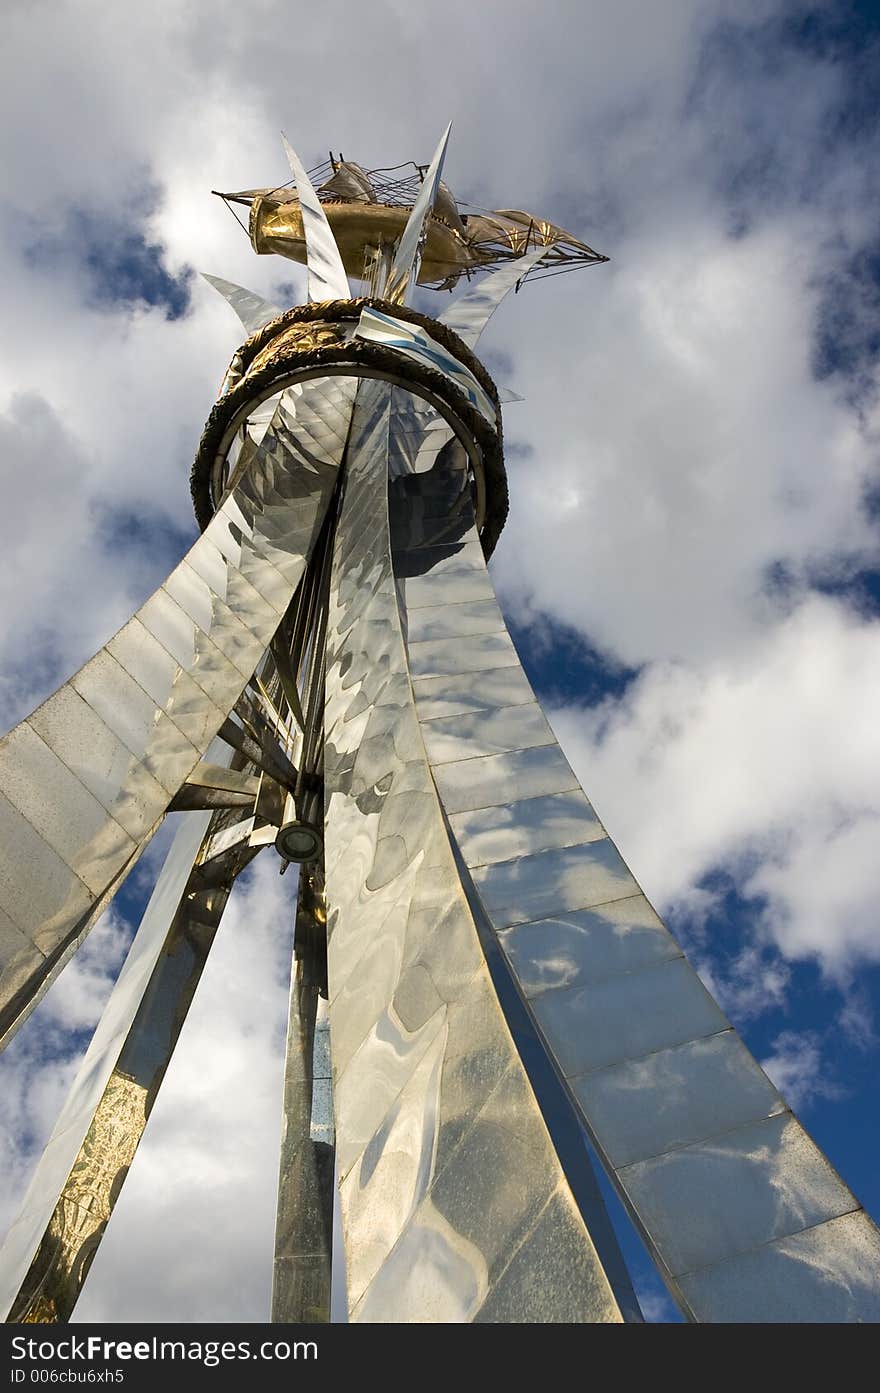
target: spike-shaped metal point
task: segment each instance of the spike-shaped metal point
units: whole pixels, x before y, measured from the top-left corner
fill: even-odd
[[[252,291],[224,279],[201,272],[202,277],[226,300],[235,311],[248,334],[253,334],[283,312],[281,308]]]
[[[411,299],[418,276],[422,250],[425,219],[433,207],[441,175],[452,124],[450,121],[439,143],[396,249],[394,259],[384,291],[384,298],[391,303],[406,304]]]
[[[307,252],[308,282],[308,299],[313,302],[350,298],[351,291],[338,246],[326,215],[315,190],[298,155],[282,131],[282,139],[289,164],[296,186],[302,218]]]

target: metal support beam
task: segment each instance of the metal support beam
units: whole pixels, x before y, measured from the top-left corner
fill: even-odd
[[[248,846],[240,847],[224,881],[208,894],[197,886],[200,856],[226,814],[186,813],[117,982],[25,1199],[0,1252],[0,1312],[9,1322],[54,1323],[69,1320],[137,1149],[199,981],[234,879],[257,852]]]
[[[0,741],[0,837],[7,854],[7,869],[0,874],[0,1032],[7,1041],[85,937],[96,915],[120,885],[221,728],[234,744],[239,728],[227,718],[280,625],[303,574],[330,502],[345,441],[321,431],[320,412],[334,395],[342,414],[354,388],[315,380],[305,384],[295,402],[281,402],[259,444],[203,534],[164,583],[107,645],[38,709]],[[261,755],[281,781],[295,773],[284,756]]]
[[[419,729],[392,562],[388,509],[389,451],[394,448],[391,386],[371,380],[360,385],[352,428],[330,594],[325,721],[326,851],[329,992],[338,1162],[351,1320],[356,1321],[429,1321],[514,1320],[620,1321],[620,1307],[562,1169],[496,996],[453,856]],[[416,490],[411,519],[416,527],[424,517]]]
[[[675,1298],[689,1318],[699,1321],[875,1321],[880,1318],[880,1233],[804,1130],[726,1019],[643,894],[602,825],[557,744],[520,664],[494,596],[466,492],[455,495],[440,471],[417,476],[422,517],[444,516],[455,546],[431,548],[416,534],[395,553],[420,735],[476,910],[504,958],[532,1028],[554,1064],[559,1080]]]
[[[292,968],[284,1090],[284,1103],[271,1320],[282,1323],[327,1323],[330,1315],[334,1167],[335,1149],[329,1045],[329,1022],[326,1009],[326,914],[321,870],[313,866],[301,869],[296,922],[296,953]]]

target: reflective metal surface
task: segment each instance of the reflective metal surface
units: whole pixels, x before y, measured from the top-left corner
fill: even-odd
[[[436,785],[473,888],[534,1023],[602,1160],[682,1308],[694,1320],[874,1320],[880,1297],[877,1230],[807,1136],[728,1023],[645,898],[579,787],[533,697],[510,640],[493,626],[484,563],[467,525],[455,557],[424,547],[421,564],[401,588],[418,720]],[[514,1319],[515,1306],[488,1303],[489,1319]],[[458,614],[463,618],[459,639],[447,637]]]
[[[103,650],[0,743],[0,831],[5,851],[0,868],[0,948],[0,1033],[7,1040],[87,932],[97,912],[119,885],[225,720],[273,636],[301,578],[327,510],[345,443],[344,434],[326,425],[328,396],[343,414],[353,399],[353,381],[316,379],[281,397],[274,415],[205,532],[165,582]]]
[[[282,309],[254,292],[221,278],[202,272],[202,276],[230,305],[234,309],[247,333],[251,335],[282,313]]]
[[[740,1256],[680,1278],[680,1288],[691,1309],[702,1311],[702,1320],[787,1323],[876,1323],[880,1318],[877,1275],[880,1270],[880,1233],[863,1209],[764,1244]]]
[[[639,972],[573,989],[546,991],[533,1004],[534,1013],[567,1078],[573,1079],[621,1059],[640,1058],[669,1045],[713,1035],[727,1028],[724,1017],[683,957]]]
[[[450,817],[450,824],[469,866],[477,867],[489,863],[505,861],[539,851],[570,846],[604,838],[605,832],[584,794],[577,791],[517,801],[508,805],[455,814]]]
[[[597,839],[590,837],[585,845],[560,848],[493,864],[474,867],[474,879],[496,928],[546,917],[555,911],[588,907],[631,896],[638,888],[616,849],[607,837]]]
[[[498,604],[491,598],[441,607],[432,607],[414,611],[410,618],[409,633],[411,641],[425,640],[471,634],[482,634],[502,631],[505,627]]]
[[[3,1313],[10,1321],[57,1322],[69,1319],[128,1172],[189,1009],[234,880],[257,852],[246,838],[235,840],[218,856],[225,828],[236,826],[236,810],[185,814],[118,980],[0,1258],[0,1270],[10,1284]],[[242,758],[217,739],[199,776],[241,790],[251,787],[250,804],[260,806],[259,780],[242,768]]]
[[[321,970],[325,965],[320,947],[327,919],[319,871],[303,869],[300,874],[296,940],[297,954],[292,970],[285,1072],[281,1152],[271,1319],[281,1323],[326,1323],[330,1317],[334,1159],[334,1129],[329,1040],[329,1022]]]
[[[443,764],[435,768],[433,773],[447,813],[490,807],[531,797],[577,789],[577,782],[563,754],[555,742],[511,753]],[[512,665],[519,663],[514,654]]]
[[[554,743],[552,732],[537,703],[533,702],[506,708],[491,708],[447,718],[438,718],[424,723],[423,733],[430,760],[437,765],[520,750]]]
[[[484,635],[467,635],[458,640],[440,639],[415,642],[409,647],[411,673],[414,678],[470,673],[510,665],[518,665],[517,655],[507,634],[499,633]]]
[[[3,1318],[50,1322],[69,1317],[141,1134],[155,1091],[148,1097],[150,1083],[161,1077],[177,1035],[167,1038],[169,1020],[159,1034],[143,1016],[142,1003],[148,984],[175,968],[169,952],[173,936],[179,950],[183,946],[174,932],[193,867],[212,817],[207,811],[182,814],[181,823],[114,989],[33,1178],[19,1214],[12,1225],[0,1251],[0,1312]],[[126,1039],[129,1043],[129,1069],[120,1067]]]
[[[384,345],[442,372],[458,387],[490,424],[495,424],[496,411],[492,402],[475,377],[459,360],[446,350],[421,327],[390,316],[376,309],[367,307],[362,311],[356,332],[358,336]]]
[[[505,264],[455,299],[451,305],[438,316],[439,320],[459,335],[470,348],[475,346],[490,317],[507,294],[534,267],[547,255],[548,247],[540,246]]]
[[[604,1153],[615,1169],[730,1130],[745,1123],[784,1111],[783,1100],[734,1032],[730,1030],[665,1048],[580,1076],[573,1081],[573,1090]]]
[[[644,896],[575,779],[531,690],[493,594],[474,517],[486,518],[495,407],[478,381],[427,329],[366,306],[358,325],[364,362],[379,343],[400,356],[400,371],[357,380],[351,331],[322,323],[310,348],[347,375],[292,379],[258,342],[242,388],[244,346],[226,377],[218,435],[206,430],[199,466],[208,527],[163,585],[88,664],[0,743],[0,1031],[7,1039],[76,948],[169,809],[188,809],[124,969],[3,1252],[4,1298],[14,1320],[67,1320],[137,1147],[236,874],[263,844],[301,850],[278,831],[316,830],[300,880],[286,1071],[273,1304],[276,1321],[328,1319],[333,1175],[338,1177],[352,1321],[616,1321],[639,1316],[602,1201],[580,1145],[585,1130],[683,1311],[694,1320],[878,1320],[880,1240],[875,1226],[806,1134],[723,1015]],[[471,344],[502,295],[555,246],[559,230],[513,211],[466,221],[470,241],[507,239],[507,265],[443,316]],[[385,297],[401,306],[418,280],[428,223],[461,242],[465,225],[439,182],[447,130],[411,210],[394,257],[377,242],[374,271],[389,274]],[[342,260],[320,201],[294,152],[288,150],[300,197],[283,202],[308,250],[310,296],[348,296]],[[457,412],[422,386],[410,396],[400,385],[419,365],[444,373],[466,399]],[[278,311],[249,292],[209,277],[253,331]],[[370,201],[339,217],[363,253]],[[259,241],[280,204],[254,198],[252,233]],[[402,229],[404,210],[381,206],[382,226]],[[318,829],[325,811],[325,907]],[[227,769],[216,736],[236,750]]]
[[[590,981],[600,981],[680,956],[682,950],[642,894],[602,904],[596,908],[570,911],[550,919],[533,921],[499,932],[499,941],[528,997],[536,997],[546,989],[580,986]]]
[[[425,234],[425,222],[434,205],[438,190],[452,123],[450,122],[440,140],[434,154],[395,250],[394,257],[384,292],[385,299],[392,303],[410,303],[418,279]]]
[[[532,702],[533,694],[524,673],[518,666],[512,665],[501,669],[414,680],[413,687],[421,719],[425,721],[442,716],[454,716],[497,706],[509,707]],[[415,629],[419,612],[408,607],[411,630]]]
[[[359,387],[331,587],[325,722],[326,860],[329,939],[328,960],[338,1166],[352,1321],[453,1321],[512,1318],[523,1319],[619,1320],[621,1315],[580,1212],[576,1207],[498,1003],[453,856],[425,752],[409,673],[399,594],[424,564],[418,543],[432,537],[425,494],[412,481],[431,477],[460,497],[461,480],[445,474],[442,455],[429,475],[391,471],[393,561],[389,526],[389,440],[415,428],[405,393],[373,380]],[[446,562],[457,542],[438,558],[441,573],[449,574]],[[524,1278],[522,1269],[542,1272],[539,1285]]]
[[[283,134],[284,147],[295,182],[307,251],[308,285],[309,300],[316,301],[349,298],[351,293],[341,256],[325,212],[298,156]]]
[[[673,1273],[687,1273],[774,1240],[777,1236],[806,1230],[856,1209],[856,1201],[791,1114],[784,1112],[720,1135],[707,1142],[685,1147],[620,1170],[620,1180],[631,1202],[644,1215],[657,1239],[662,1239],[664,1256]]]

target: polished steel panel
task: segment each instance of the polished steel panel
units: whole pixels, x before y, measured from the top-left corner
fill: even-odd
[[[145,627],[138,618],[132,618],[108,643],[105,649],[152,699],[158,709],[166,714],[198,750],[204,750],[226,714],[210,700],[204,690]]]
[[[533,999],[532,1010],[567,1079],[629,1059],[639,1058],[662,1048],[719,1033],[729,1024],[689,965],[681,958],[662,964],[581,987],[549,991]]]
[[[202,761],[191,772],[187,781],[188,786],[224,790],[249,795],[255,799],[260,789],[260,778],[256,774],[226,767],[206,761]]]
[[[136,851],[135,844],[116,821],[107,818],[106,810],[86,789],[31,727],[23,723],[0,743],[0,781],[9,798],[36,831],[88,888],[98,893]],[[56,790],[55,796],[47,796],[47,789]]]
[[[494,599],[492,583],[484,567],[481,554],[467,546],[447,558],[449,563],[441,575],[434,571],[429,575],[411,575],[401,580],[402,592],[410,624],[414,619],[419,608],[437,608],[447,605]]]
[[[587,802],[535,703],[511,645],[506,663],[482,672],[467,652],[466,624],[457,643],[438,634],[489,597],[467,502],[458,500],[459,539],[470,552],[470,567],[423,549],[406,553],[407,578],[400,587],[419,720],[433,775],[477,903],[505,956],[531,1020],[579,1112],[580,1118],[682,1307],[695,1319],[755,1319],[761,1296],[747,1293],[746,1261],[784,1267],[779,1248],[797,1228],[811,1227],[830,1270],[838,1271],[832,1236],[859,1204],[813,1146],[728,1023],[643,895]],[[804,1311],[782,1302],[787,1319],[807,1319],[828,1283],[818,1263],[812,1279],[802,1265],[793,1279],[805,1289]],[[521,1319],[518,1284],[510,1276],[510,1298],[502,1303],[503,1282],[484,1310],[494,1319]],[[874,1309],[870,1279],[859,1276],[846,1318]]]
[[[411,558],[412,566],[405,568],[404,548],[400,548],[395,573],[409,613],[410,608],[436,604],[440,594],[442,603],[453,600],[452,585],[458,583],[479,585],[479,592],[474,595],[457,595],[457,599],[485,598],[488,578],[485,560],[479,540],[475,534],[464,538],[459,541],[419,547],[418,554]],[[438,588],[441,576],[443,580],[443,589]]]
[[[471,867],[510,860],[528,854],[605,838],[606,833],[585,796],[580,790],[517,801],[510,804],[450,815],[450,824],[467,863]]]
[[[413,678],[469,673],[506,666],[519,665],[515,647],[505,632],[483,635],[467,635],[458,640],[446,639],[415,642],[410,646],[410,670]]]
[[[297,554],[289,554],[272,545],[262,536],[250,536],[243,532],[241,524],[235,517],[234,500],[228,497],[209,524],[202,538],[220,553],[232,571],[239,571],[264,601],[280,615],[284,612],[293,588],[298,582],[305,568]]]
[[[242,688],[249,674],[238,667],[214,644],[209,635],[201,631],[198,625],[163,586],[144,604],[136,616],[140,622],[176,660],[204,691],[215,706],[222,707],[225,703],[227,693],[233,694]]]
[[[339,249],[323,208],[298,156],[283,134],[282,139],[296,187],[303,227],[307,256],[309,301],[319,301],[350,298],[351,292]]]
[[[184,561],[177,566],[164,583],[164,589],[197,626],[196,632],[208,636],[216,647],[247,677],[251,675],[265,648],[265,640],[260,639],[238,619],[229,607],[217,596],[213,594],[205,581]],[[277,625],[273,624],[269,637]]]
[[[548,990],[578,986],[681,956],[681,949],[642,894],[604,904],[594,909],[570,911],[555,918],[535,921],[501,931],[498,937],[525,996],[531,997]]]
[[[601,1140],[602,1149],[616,1168],[728,1131],[734,1127],[784,1111],[785,1106],[778,1093],[732,1029],[685,1043],[575,1079],[572,1086],[593,1134]]]
[[[331,587],[325,720],[326,863],[329,937],[328,960],[338,1166],[352,1320],[471,1320],[484,1307],[517,1250],[527,1255],[551,1195],[569,1191],[497,1000],[453,857],[426,756],[412,690],[391,557],[388,509],[388,440],[401,414],[411,427],[405,399],[384,383],[366,382],[359,389]],[[581,1304],[578,1319],[620,1319],[619,1311],[579,1212],[570,1201],[572,1240],[596,1298]],[[545,1308],[573,1309],[569,1294],[548,1278],[540,1297]],[[396,493],[398,536],[405,537],[409,491]]]
[[[748,1253],[680,1278],[680,1288],[686,1301],[703,1321],[780,1323],[875,1323],[880,1321],[880,1233],[867,1214],[861,1210],[760,1246]]]
[[[547,1137],[536,1137],[528,1122],[535,1101],[519,1067],[507,1070],[437,1175],[430,1189],[430,1152],[414,1153],[406,1131],[425,1122],[414,1109],[419,1078],[423,1094],[436,1088],[444,1040],[422,1060],[410,1092],[401,1099],[380,1164],[394,1165],[400,1213],[412,1210],[411,1191],[422,1201],[394,1248],[385,1252],[392,1234],[383,1227],[380,1213],[369,1214],[361,1243],[355,1245],[361,1262],[349,1275],[355,1319],[458,1321],[478,1319],[481,1309],[489,1303],[513,1256],[525,1245],[525,1261],[534,1262],[530,1244],[546,1205],[558,1184],[558,1164]],[[541,1281],[542,1293],[524,1301],[522,1320],[537,1320],[536,1301],[545,1300],[547,1309],[569,1311],[570,1297],[564,1284],[555,1291],[549,1281]],[[620,1319],[606,1283],[599,1280],[595,1303],[582,1302],[580,1320]],[[595,1274],[599,1262],[575,1210],[577,1246],[584,1266]],[[404,1158],[410,1159],[411,1170],[403,1168]],[[375,1272],[368,1286],[365,1278]]]
[[[113,734],[159,778],[167,771],[175,784],[179,781],[175,776],[178,767],[191,768],[193,755],[198,756],[197,749],[181,730],[131,676],[114,656],[105,649],[83,667],[71,680],[71,685]]]
[[[512,753],[450,763],[439,766],[432,771],[446,811],[452,813],[493,806],[532,797],[577,789],[577,780],[558,745],[550,744]]]
[[[355,385],[348,378],[332,382],[317,377],[280,396],[272,419],[206,533],[160,587],[104,649],[9,735],[0,750],[0,820],[9,854],[0,873],[0,908],[40,953],[36,957],[17,945],[2,979],[0,1011],[7,1038],[85,934],[97,909],[115,890],[204,753],[262,657],[301,578],[334,490]],[[22,982],[22,964],[28,960],[32,974]]]
[[[240,557],[240,547],[234,569],[230,568],[224,555],[206,533],[202,537],[202,545],[195,554],[190,554],[187,558],[188,563],[196,573],[204,579],[213,591],[223,599],[227,598],[229,584],[233,576],[240,575],[238,564]]]
[[[496,929],[541,918],[560,911],[590,907],[634,895],[638,888],[614,845],[607,837],[591,840],[580,846],[560,848],[493,865],[474,867],[473,877]]]
[[[375,308],[365,307],[361,314],[356,331],[357,336],[378,343],[443,374],[468,400],[491,426],[496,424],[497,412],[495,405],[473,373],[421,326],[395,318]],[[427,445],[435,450],[439,447],[429,440]]]
[[[16,925],[6,912],[0,909],[0,993],[8,1004],[4,1013],[0,1018],[0,1039],[15,1017],[19,993],[26,989],[32,975],[43,969],[45,959],[24,931]],[[0,889],[2,889],[2,877],[0,877]]]
[[[434,639],[453,638],[462,635],[494,633],[504,631],[506,626],[497,603],[492,599],[450,604],[417,610],[409,618],[409,642]]]
[[[511,666],[493,670],[414,680],[413,689],[418,706],[420,720],[425,721],[444,716],[452,716],[492,707],[507,707],[528,703],[534,700],[534,695],[525,675],[519,667]]]
[[[556,1190],[542,1211],[529,1235],[529,1243],[518,1250],[499,1278],[493,1290],[475,1318],[478,1323],[592,1323],[614,1318],[608,1306],[607,1290],[596,1279],[595,1265],[582,1243],[580,1216],[569,1195],[563,1190]],[[560,1293],[555,1300],[548,1299],[550,1292]]]
[[[649,1232],[676,1275],[706,1266],[857,1209],[857,1202],[789,1111],[725,1133],[697,1145],[678,1149],[621,1170],[618,1176],[628,1198],[641,1215]]]
[[[312,470],[318,469],[321,463],[333,467],[340,461],[347,441],[352,408],[358,382],[354,378],[322,377],[294,384],[283,393],[281,400],[282,415],[290,429],[283,440],[303,441],[301,455]]]
[[[136,842],[151,832],[163,814],[170,792],[155,779],[142,760],[138,760],[69,683],[60,688],[28,718],[28,723],[78,779]],[[185,779],[188,768],[180,771],[180,782]]]
[[[323,978],[320,944],[327,921],[319,871],[301,869],[296,922],[297,955],[292,966],[285,1066],[283,1114],[271,1320],[283,1323],[326,1323],[330,1316],[334,1169],[334,1133],[328,1011],[325,999],[319,995]]]
[[[40,951],[42,961],[51,950],[56,938],[61,942],[79,923],[93,902],[93,895],[13,804],[0,793],[0,845],[4,849],[0,861],[0,910]],[[2,1003],[5,1032],[11,1024],[6,1017],[8,998]],[[34,963],[41,973],[46,964]],[[28,868],[27,879],[22,874],[22,867]]]
[[[285,585],[279,573],[275,573],[274,579],[281,587],[260,585],[259,589],[246,578],[238,567],[231,569],[226,565],[223,555],[213,543],[204,538],[205,545],[187,559],[187,564],[207,585],[210,591],[227,604],[235,615],[252,631],[263,644],[267,643],[277,627],[277,615],[283,612],[283,597]]]
[[[493,1287],[512,1254],[532,1228],[558,1182],[558,1170],[549,1137],[542,1136],[535,1152],[536,1143],[523,1123],[535,1102],[525,1075],[516,1068],[505,1075],[456,1149],[453,1163],[446,1163],[432,1189],[433,1210],[455,1232],[466,1232],[479,1253],[479,1266],[473,1274],[485,1281],[487,1289]]]
[[[439,718],[424,722],[422,730],[429,758],[434,765],[515,751],[555,743],[552,732],[538,704],[534,702],[507,708],[491,708],[448,718]]]

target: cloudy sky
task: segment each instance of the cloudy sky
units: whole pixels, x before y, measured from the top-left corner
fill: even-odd
[[[774,1079],[867,1208],[880,1213],[877,1152],[880,856],[880,475],[880,249],[876,147],[880,23],[874,4],[788,0],[549,0],[541,8],[518,0],[322,0],[156,0],[147,8],[95,0],[10,0],[4,17],[3,125],[8,134],[0,210],[3,316],[0,434],[7,525],[0,588],[0,720],[8,728],[93,653],[159,583],[195,535],[187,482],[193,451],[239,331],[233,313],[194,273],[202,268],[289,304],[304,294],[298,267],[257,256],[212,190],[277,184],[288,178],[278,132],[282,126],[309,166],[337,150],[369,167],[429,158],[447,120],[455,121],[445,175],[461,201],[527,209],[564,225],[612,258],[609,264],[528,287],[503,305],[480,347],[492,373],[526,399],[505,409],[512,514],[492,568],[516,641],[582,783],[639,879]],[[267,1312],[290,909],[269,852],[234,897],[143,1144],[78,1308],[79,1319],[262,1319]],[[165,837],[0,1063],[1,1229],[9,1222],[119,964]],[[649,1316],[675,1318],[634,1248],[630,1248]]]

